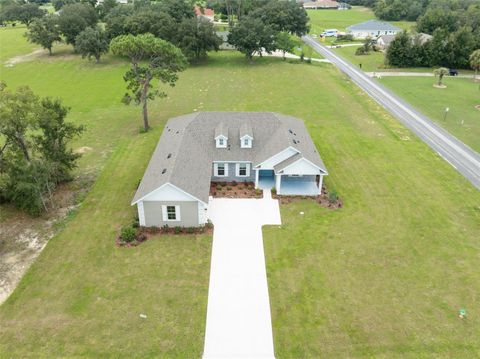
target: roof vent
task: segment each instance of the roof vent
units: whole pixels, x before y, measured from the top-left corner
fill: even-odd
[[[176,133],[177,134],[180,132],[177,130]]]
[[[290,129],[288,130],[290,134],[293,134],[293,131]]]
[[[172,155],[170,152],[167,156],[167,159],[170,159]]]
[[[296,144],[297,144],[297,142],[294,138],[293,140],[293,143]]]
[[[162,170],[162,174],[165,174],[167,170],[165,168]]]

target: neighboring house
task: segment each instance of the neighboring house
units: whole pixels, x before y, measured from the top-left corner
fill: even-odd
[[[351,35],[357,39],[364,39],[368,37],[377,37],[383,35],[395,35],[403,30],[397,27],[386,22],[375,20],[369,20],[359,24],[353,25],[347,28],[347,34]]]
[[[389,46],[391,42],[395,39],[396,35],[381,35],[374,41],[376,41],[376,45],[380,47],[382,50],[386,50]],[[433,38],[433,36],[428,34],[423,33],[419,33],[412,36],[412,42],[419,42],[417,43],[423,44],[429,41]]]
[[[128,0],[117,0],[115,1],[119,4],[128,4]],[[97,5],[100,4],[101,4],[105,1],[103,0],[97,0]]]
[[[341,2],[338,6],[338,10],[347,10],[351,9],[351,5],[347,3]]]
[[[396,35],[380,35],[376,40],[376,45],[382,49],[382,50],[386,50],[392,41],[395,39]]]
[[[201,17],[206,19],[213,23],[214,20],[214,11],[213,9],[205,8],[201,8],[197,6],[196,5],[194,9],[196,17]]]
[[[338,9],[340,4],[336,1],[330,0],[318,0],[316,1],[308,1],[303,3],[303,8],[306,9]]]
[[[319,154],[302,121],[293,117],[267,112],[199,112],[170,119],[167,123],[131,204],[137,206],[140,226],[203,226],[207,221],[207,210],[211,182],[254,182],[256,188],[276,188],[278,195],[307,195],[314,196],[320,194],[324,176],[328,174]]]

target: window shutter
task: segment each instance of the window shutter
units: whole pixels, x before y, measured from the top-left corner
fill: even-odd
[[[240,164],[238,163],[236,163],[236,176],[238,177],[240,174],[239,169],[240,171]]]
[[[250,176],[250,164],[246,164],[246,175],[249,176]]]
[[[167,206],[163,205],[162,206],[162,219],[163,221],[167,221],[168,217],[167,216]]]
[[[229,164],[227,163],[224,164],[225,168],[225,176],[228,176]]]
[[[218,176],[218,164],[216,163],[214,163],[214,176]]]
[[[177,221],[181,221],[180,206],[176,205],[175,208],[176,219]]]

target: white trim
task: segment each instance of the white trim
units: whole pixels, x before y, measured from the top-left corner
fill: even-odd
[[[215,140],[216,140],[220,138],[224,138],[224,139],[228,140],[228,137],[222,134],[221,134],[217,136],[216,135]]]
[[[236,163],[236,177],[249,177],[250,175],[250,164],[248,163],[242,162],[240,163]],[[244,175],[240,175],[240,167],[241,165],[245,165],[246,167],[246,174]]]
[[[248,163],[251,164],[253,163],[250,161],[240,161],[242,160],[238,161],[229,160],[228,161],[228,163]],[[226,161],[227,161],[227,160],[226,160],[215,160],[211,162],[216,163],[227,163]]]
[[[228,175],[228,170],[229,164],[226,162],[214,162],[214,177],[227,177]],[[222,175],[221,176],[218,172],[218,168],[221,163],[224,167],[224,174]]]
[[[180,210],[180,206],[176,205],[162,205],[162,220],[165,222],[177,222],[181,221]],[[168,207],[174,207],[175,211],[175,219],[168,219]]]
[[[169,182],[167,182],[154,190],[145,195],[136,201],[131,203],[132,206],[143,200],[150,195],[164,187],[164,186],[169,185],[183,193],[189,196],[195,200],[207,205],[204,201],[201,200],[187,192],[180,188]]]
[[[145,214],[144,210],[143,201],[141,201],[137,203],[137,208],[139,220],[139,225],[141,226],[145,226],[146,221],[145,220]]]
[[[256,169],[274,169],[272,168],[261,168],[262,165],[266,162],[270,160],[276,156],[279,155],[288,150],[293,150],[298,153],[302,153],[299,150],[291,146],[288,146],[288,147],[273,155],[263,161],[255,166],[253,167]],[[285,160],[283,160],[279,162],[283,162]]]
[[[253,141],[253,137],[252,137],[248,135],[243,135],[245,136],[240,137],[240,147],[243,148],[252,148]],[[248,143],[246,144],[245,145],[245,141],[246,139]]]
[[[223,135],[220,135],[215,138],[216,146],[216,148],[227,148],[228,144],[228,139],[227,137]],[[223,140],[223,144],[220,144],[220,141]]]
[[[283,168],[279,171],[280,173],[284,171],[288,168],[292,166],[298,162],[302,160],[304,160],[313,166],[319,169],[322,173],[326,175],[328,173],[323,169],[321,168],[317,165],[316,165],[309,160],[304,157],[301,157],[296,161],[290,164]]]
[[[319,185],[319,189],[318,193],[320,196],[322,192],[323,178],[325,176],[321,175],[320,174]]]

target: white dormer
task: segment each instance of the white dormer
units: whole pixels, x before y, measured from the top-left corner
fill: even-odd
[[[240,144],[241,149],[242,148],[252,148],[253,138],[253,132],[251,127],[249,123],[245,122],[240,126],[239,132]]]
[[[215,138],[216,144],[216,148],[227,148],[228,137],[227,139],[227,137],[223,135],[220,135]]]
[[[216,148],[227,148],[228,144],[228,130],[221,121],[215,129],[215,136]]]
[[[253,137],[252,139],[252,137],[248,135],[244,135],[244,136],[240,138],[241,149],[242,148],[252,148]]]

